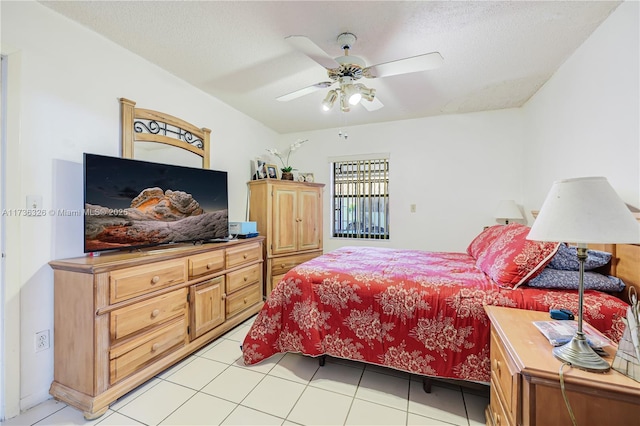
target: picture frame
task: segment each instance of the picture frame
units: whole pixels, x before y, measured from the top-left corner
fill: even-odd
[[[266,164],[262,159],[258,158],[252,160],[252,175],[251,179],[254,180],[258,180],[267,178],[267,171],[265,165]]]
[[[267,178],[272,179],[279,179],[279,173],[278,168],[276,165],[272,164],[265,164],[266,176]]]

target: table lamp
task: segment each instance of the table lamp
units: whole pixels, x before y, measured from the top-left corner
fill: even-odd
[[[610,369],[609,363],[602,359],[589,345],[583,332],[584,263],[587,258],[587,243],[640,243],[640,225],[627,207],[604,177],[586,177],[556,181],[549,192],[526,239],[537,241],[547,241],[568,242],[577,244],[577,255],[579,263],[578,306],[577,331],[569,343],[553,349],[553,355],[560,360],[587,371],[604,373]]]
[[[503,219],[505,220],[505,224],[508,225],[510,220],[515,220],[524,219],[519,209],[514,200],[501,200],[494,214],[497,220]]]

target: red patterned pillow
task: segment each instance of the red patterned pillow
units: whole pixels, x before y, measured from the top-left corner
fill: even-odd
[[[503,225],[496,225],[494,226],[488,227],[475,237],[472,241],[467,248],[467,253],[475,259],[479,259],[486,251],[490,247],[491,243],[497,239],[500,235],[504,227]]]
[[[504,226],[499,237],[495,239],[487,249],[484,255],[476,261],[476,266],[484,272],[500,286],[515,289],[521,284],[539,274],[558,250],[559,242],[543,242],[531,241],[526,239],[531,228],[520,224],[514,223]]]

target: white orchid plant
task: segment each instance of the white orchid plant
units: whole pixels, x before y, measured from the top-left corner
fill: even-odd
[[[293,167],[289,165],[289,161],[291,153],[296,150],[302,146],[305,143],[309,140],[297,140],[296,142],[292,143],[289,147],[286,152],[280,152],[274,148],[266,149],[272,155],[278,157],[282,164],[281,171],[285,173],[290,173],[293,169],[294,171]]]

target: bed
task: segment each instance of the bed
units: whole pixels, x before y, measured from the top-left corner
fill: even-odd
[[[529,227],[517,224],[489,227],[475,238],[464,253],[435,252],[367,247],[344,247],[306,262],[288,272],[269,296],[242,344],[244,362],[248,365],[257,363],[277,353],[295,352],[314,357],[330,356],[380,365],[424,376],[486,383],[490,381],[489,339],[491,326],[482,306],[493,305],[543,311],[562,307],[577,313],[578,293],[560,279],[549,285],[532,286],[552,268],[565,268],[560,255],[570,256],[572,248],[564,244],[526,241]],[[627,292],[620,286],[639,285],[640,245],[607,245],[608,252],[593,249],[589,255],[610,254],[608,260],[597,259],[589,273],[604,278],[605,288],[585,290],[584,309],[585,320],[598,329],[613,342],[618,342],[624,330],[623,319],[628,305],[621,296]],[[563,273],[577,276],[570,264]]]

